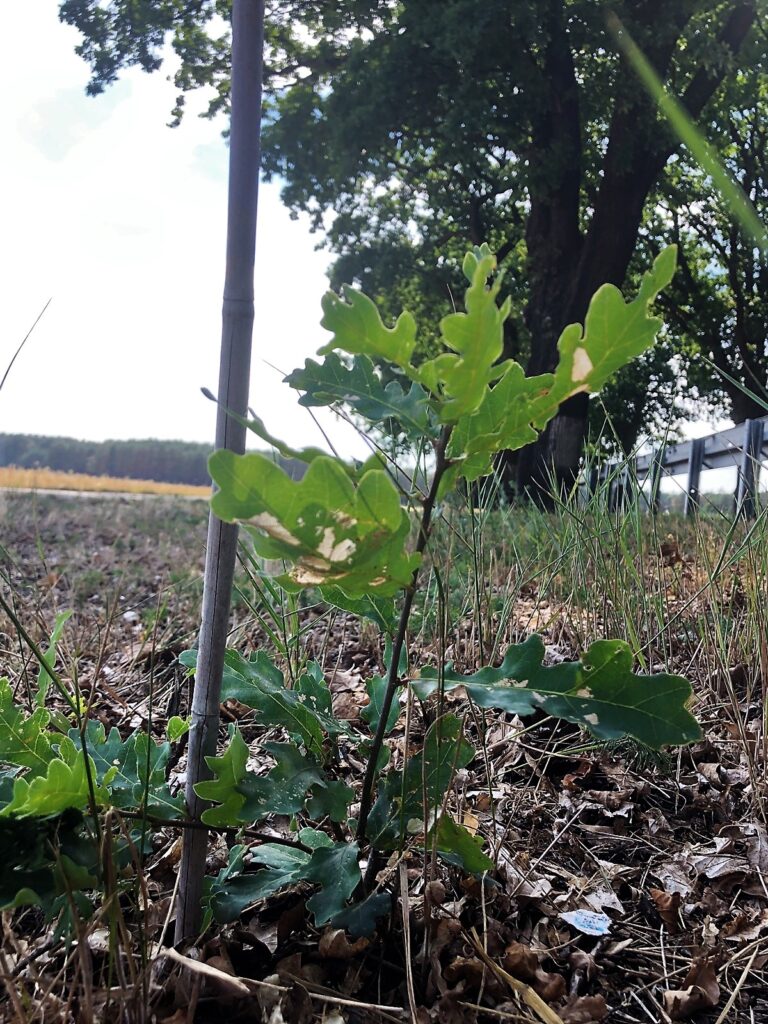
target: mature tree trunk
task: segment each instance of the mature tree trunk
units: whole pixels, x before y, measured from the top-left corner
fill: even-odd
[[[554,0],[549,8],[550,40],[543,57],[543,73],[551,89],[550,103],[532,132],[532,152],[547,171],[532,179],[530,188],[531,208],[526,236],[530,287],[526,318],[533,342],[528,374],[551,371],[557,363],[557,340],[566,324],[583,321],[591,297],[603,282],[622,287],[633,252],[648,195],[678,144],[656,120],[655,106],[626,64],[617,78],[615,104],[602,178],[586,234],[580,230],[581,174],[581,136],[578,90],[562,3]],[[553,492],[568,492],[576,479],[587,426],[588,396],[582,393],[567,401],[537,442],[520,452],[517,462],[517,488],[545,506],[552,505]],[[637,20],[648,26],[663,25],[645,54],[664,80],[680,34],[691,14],[679,11],[678,23],[672,23],[660,0],[638,5]],[[724,65],[698,69],[681,99],[693,118],[698,117],[726,74]],[[736,54],[755,19],[755,2],[743,2],[731,9],[718,40]]]
[[[748,419],[760,418],[768,415],[768,397],[762,403],[729,383],[726,388],[731,408],[731,415],[735,424],[739,424]],[[760,391],[756,385],[750,388],[758,396]]]

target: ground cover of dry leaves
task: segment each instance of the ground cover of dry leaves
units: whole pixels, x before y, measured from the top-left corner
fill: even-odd
[[[410,1020],[449,1023],[478,1020],[627,1024],[646,1021],[768,1022],[768,851],[763,683],[766,675],[765,576],[748,543],[718,563],[717,537],[674,520],[652,527],[634,545],[602,523],[576,549],[560,536],[553,556],[554,526],[541,519],[484,552],[481,573],[453,563],[446,572],[454,599],[447,632],[440,631],[429,588],[412,641],[411,665],[434,663],[441,652],[461,669],[502,658],[504,645],[538,629],[552,661],[572,657],[595,636],[619,636],[643,651],[643,668],[677,670],[693,680],[705,738],[694,746],[655,757],[631,744],[597,746],[569,725],[467,711],[466,724],[479,756],[455,781],[450,813],[483,837],[498,869],[480,880],[407,851],[383,869],[396,898],[393,916],[372,939],[350,940],[342,930],[314,931],[304,910],[309,887],[290,889],[248,911],[236,925],[212,930],[192,949],[156,954],[169,918],[180,847],[179,830],[159,830],[146,868],[139,916],[122,909],[116,945],[102,913],[85,925],[74,947],[59,943],[34,907],[3,915],[0,1019],[51,1022],[93,1020],[183,1022],[229,1019],[272,1022]],[[74,497],[10,494],[0,499],[3,585],[31,635],[45,638],[57,611],[74,608],[61,648],[61,671],[75,671],[98,719],[125,732],[144,724],[160,731],[170,715],[187,713],[190,684],[176,657],[195,642],[207,511],[205,503],[164,498]],[[364,679],[382,666],[382,643],[374,629],[315,607],[302,612],[300,648],[321,660],[339,716],[356,719],[365,702]],[[9,621],[0,622],[1,671],[20,687],[37,669]],[[265,641],[244,580],[234,603],[232,643],[246,650]],[[424,731],[415,707],[408,743],[401,727],[392,740],[394,764],[417,748]],[[345,782],[359,787],[364,767],[352,748],[341,750]],[[226,705],[222,719],[239,721],[247,740],[259,732],[241,706]],[[216,871],[226,860],[227,836],[212,839],[209,868]],[[184,784],[183,749],[171,773],[174,786]],[[288,821],[273,821],[266,831],[287,834]],[[455,528],[440,549],[450,555]]]

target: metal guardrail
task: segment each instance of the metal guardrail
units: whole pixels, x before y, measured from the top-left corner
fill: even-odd
[[[663,446],[652,452],[634,457],[621,470],[618,463],[608,463],[590,473],[589,488],[593,494],[599,484],[610,480],[609,502],[615,506],[636,482],[641,487],[650,482],[649,505],[653,511],[658,511],[660,486],[663,476],[686,475],[684,498],[684,513],[688,516],[696,515],[701,505],[701,491],[700,482],[702,470],[737,467],[737,481],[733,498],[734,512],[754,519],[758,506],[757,495],[761,465],[768,457],[768,416],[756,419],[750,419],[739,425],[707,436],[681,443]]]

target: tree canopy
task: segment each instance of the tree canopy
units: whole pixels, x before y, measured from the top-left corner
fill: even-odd
[[[679,146],[623,56],[606,21],[609,9],[616,14],[666,84],[695,120],[728,109],[765,40],[755,30],[760,0],[540,0],[475,2],[471,0],[292,0],[268,5],[266,118],[262,137],[265,171],[280,178],[289,209],[308,212],[336,255],[332,283],[355,280],[390,313],[408,305],[430,322],[460,286],[460,256],[467,243],[488,242],[507,268],[518,312],[506,334],[507,353],[527,359],[529,373],[549,371],[555,363],[557,338],[565,325],[582,319],[591,294],[603,283],[624,284],[645,215],[682,239],[693,282],[698,274],[706,291],[707,260],[698,250],[695,194],[702,186],[689,162],[679,161],[662,182],[663,171]],[[190,89],[208,88],[212,115],[227,106],[228,0],[109,0],[64,0],[60,16],[84,34],[79,51],[94,69],[89,91],[99,92],[129,64],[156,71],[168,39],[179,57],[177,118]],[[520,483],[525,486],[555,471],[567,481],[576,470],[587,418],[587,398],[582,394],[566,403],[539,445],[520,459]],[[659,196],[680,212],[677,224],[655,212]],[[670,368],[646,366],[646,380],[658,382]],[[720,307],[712,298],[712,337]],[[639,411],[643,391],[634,389]],[[722,122],[723,142],[731,129]]]

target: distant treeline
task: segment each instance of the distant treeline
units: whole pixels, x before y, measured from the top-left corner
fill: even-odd
[[[197,485],[207,485],[210,481],[207,469],[207,459],[212,449],[209,444],[180,441],[154,440],[109,440],[102,442],[82,441],[69,438],[32,435],[0,434],[0,466],[14,466],[22,468],[41,468],[94,475]]]

